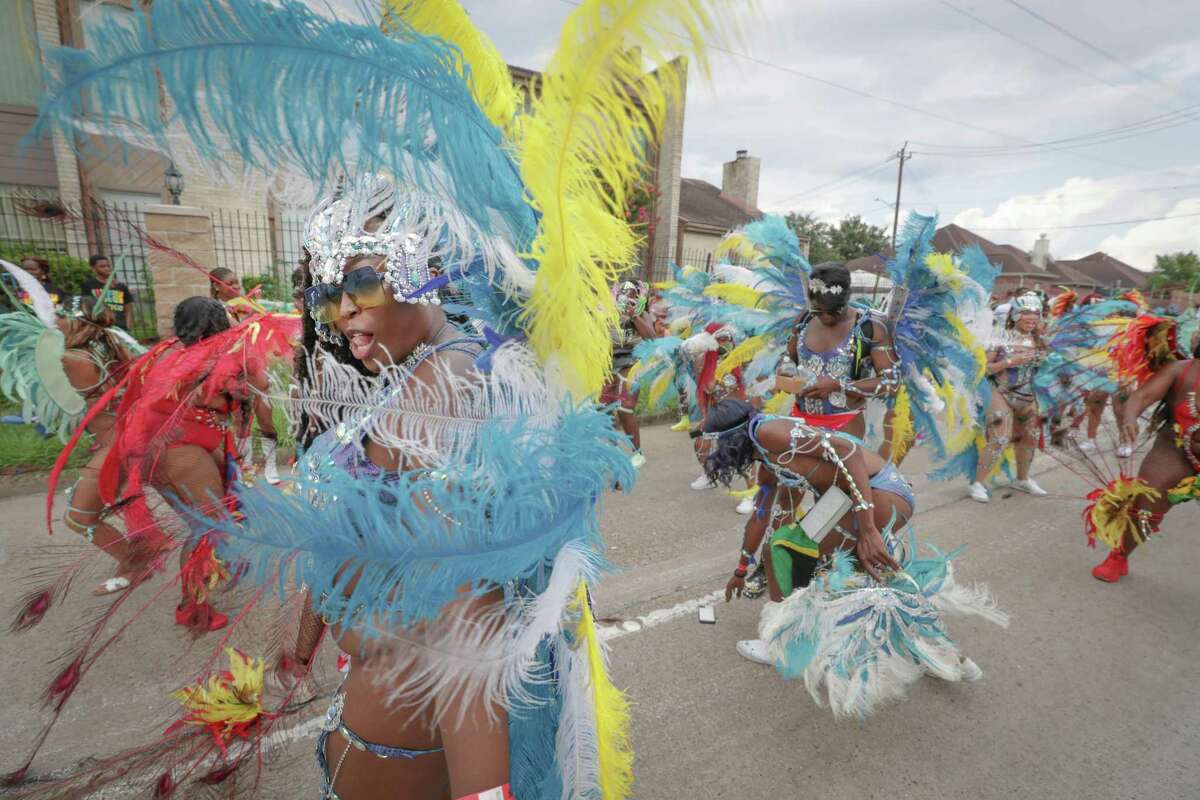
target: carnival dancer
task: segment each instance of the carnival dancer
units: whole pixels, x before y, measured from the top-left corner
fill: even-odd
[[[85,411],[118,382],[129,362],[145,350],[127,334],[115,327],[115,315],[91,294],[69,299],[60,318],[48,316],[55,305],[53,296],[45,292],[44,284],[33,284],[8,263],[3,264],[17,277],[32,312],[0,315],[0,371],[5,377],[0,386],[11,399],[20,399],[43,427],[66,441]],[[93,593],[106,594],[128,588],[131,576],[153,558],[153,552],[137,552],[105,518],[109,515],[98,491],[98,471],[107,454],[116,420],[111,410],[94,417],[86,429],[92,440],[92,456],[67,494],[68,506],[64,522],[118,562],[117,574],[103,582]]]
[[[987,354],[987,373],[993,389],[991,403],[987,413],[987,445],[979,460],[974,482],[969,486],[969,496],[977,502],[986,503],[990,501],[990,494],[986,484],[998,458],[1010,443],[1016,450],[1016,477],[1011,487],[1038,497],[1048,493],[1031,478],[1030,472],[1040,437],[1040,420],[1033,381],[1039,366],[1048,354],[1040,330],[1043,308],[1040,296],[1028,292],[1014,299],[1005,328],[997,333],[989,343]]]
[[[633,353],[639,342],[657,338],[654,321],[648,309],[649,286],[641,281],[625,280],[613,286],[614,301],[620,313],[619,323],[612,331],[613,350],[611,375],[600,394],[600,404],[608,406],[612,404],[615,424],[629,439],[633,448],[631,460],[636,469],[645,464],[645,457],[641,450],[640,427],[637,415],[638,393],[629,379],[629,374],[636,361]]]
[[[280,481],[278,472],[277,453],[278,436],[271,407],[263,397],[254,397],[254,419],[238,419],[236,425],[239,458],[245,477],[254,471],[254,420],[259,421],[257,431],[263,454],[263,477],[269,482],[277,485]],[[262,305],[244,294],[240,280],[234,272],[227,268],[218,267],[208,273],[210,281],[210,296],[224,304],[235,324],[256,314],[269,313]]]
[[[837,419],[837,415],[853,412],[856,416],[843,426],[847,433],[860,438],[865,435],[865,420],[861,413],[869,396],[886,395],[895,389],[897,363],[890,333],[882,319],[868,311],[850,306],[850,272],[841,262],[827,262],[814,266],[808,284],[809,309],[799,316],[786,352],[791,363],[816,377],[809,384],[783,372],[776,381],[776,387],[795,395],[794,413],[801,415],[818,427],[825,418]]]
[[[506,791],[490,781],[505,779],[520,798],[627,797],[631,780],[625,701],[608,679],[586,588],[601,562],[596,503],[616,481],[628,486],[635,472],[609,419],[591,403],[611,369],[610,329],[620,318],[608,289],[617,278],[613,265],[632,263],[639,240],[619,210],[644,169],[644,142],[656,139],[670,103],[683,89],[665,66],[682,48],[662,30],[686,30],[683,52],[702,58],[701,36],[724,22],[707,4],[589,0],[572,13],[529,114],[520,114],[509,70],[455,2],[392,3],[380,28],[327,19],[296,3],[177,1],[135,15],[136,37],[114,25],[100,26],[87,57],[49,56],[65,75],[50,91],[40,127],[76,125],[80,91],[111,97],[114,114],[171,149],[159,96],[168,95],[171,131],[189,130],[197,157],[219,163],[233,149],[250,168],[293,164],[319,186],[345,174],[345,205],[323,205],[310,228],[348,234],[319,238],[334,249],[312,254],[320,297],[306,298],[307,312],[338,315],[325,335],[342,337],[351,361],[323,360],[315,387],[302,388],[299,403],[325,415],[331,435],[313,445],[289,493],[260,483],[238,493],[239,519],[219,519],[223,558],[248,565],[242,585],[309,586],[314,609],[340,634],[362,638],[356,656],[376,666],[354,668],[321,745],[328,766],[326,796],[415,798]],[[452,334],[426,328],[434,293],[451,283],[465,306],[489,346],[467,365],[468,353],[428,353]],[[446,752],[430,755],[346,746],[348,731],[390,737],[377,744]],[[126,75],[139,75],[167,60],[156,87],[131,78],[118,94],[102,91]],[[239,749],[223,759],[228,771],[255,761]],[[379,172],[391,186],[381,193],[357,188]],[[312,110],[303,126],[281,124],[297,106]],[[646,81],[646,61],[656,68],[653,91],[628,92]],[[382,272],[354,258],[383,256]],[[253,739],[266,723],[256,712]]]
[[[747,524],[738,565],[725,588],[727,602],[741,592],[760,540],[773,527],[767,567],[771,602],[763,611],[759,639],[738,642],[738,652],[752,661],[774,665],[785,678],[802,677],[817,704],[828,702],[837,716],[865,716],[885,701],[899,697],[926,672],[949,681],[978,680],[983,672],[970,660],[962,657],[941,621],[946,612],[974,614],[1004,625],[1006,620],[985,590],[966,590],[953,583],[948,556],[920,559],[911,550],[898,558],[897,535],[916,509],[912,489],[895,467],[848,434],[812,426],[802,417],[763,416],[747,404],[731,399],[718,405],[706,423],[706,433],[716,437],[716,445],[705,466],[715,480],[724,482],[757,463],[760,489],[755,517]],[[852,505],[818,544],[794,521],[796,492],[811,491],[819,497],[836,487],[849,495]],[[813,576],[816,556],[824,557],[824,569]]]
[[[1153,445],[1140,464],[1135,478],[1120,476],[1088,496],[1092,502],[1083,514],[1090,543],[1098,541],[1110,548],[1109,556],[1091,572],[1095,578],[1112,584],[1128,574],[1128,556],[1158,530],[1171,506],[1200,498],[1200,374],[1200,348],[1194,349],[1189,360],[1171,360],[1179,355],[1177,342],[1158,348],[1165,363],[1154,363],[1140,338],[1168,340],[1178,332],[1173,321],[1145,315],[1134,322],[1113,351],[1126,376],[1135,377],[1142,383],[1124,405],[1120,424],[1121,448],[1117,454],[1125,458],[1132,454],[1139,432],[1139,417],[1157,403],[1149,431],[1153,438]]]

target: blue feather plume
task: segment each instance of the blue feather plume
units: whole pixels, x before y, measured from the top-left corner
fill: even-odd
[[[129,26],[111,20],[89,30],[89,48],[48,48],[47,93],[28,141],[39,139],[55,127],[72,132],[81,120],[119,138],[131,128],[152,139],[165,154],[173,151],[169,130],[182,128],[202,158],[214,165],[228,164],[231,150],[249,166],[272,174],[281,164],[295,168],[321,186],[340,173],[384,172],[423,186],[441,186],[482,230],[495,233],[497,214],[516,243],[530,241],[536,221],[524,198],[518,171],[504,148],[501,135],[478,108],[462,75],[460,50],[438,38],[422,36],[396,19],[387,36],[377,26],[351,24],[318,16],[300,2],[175,0],[135,11]],[[160,92],[169,99],[165,115]]]
[[[609,418],[590,405],[567,409],[552,429],[537,428],[521,420],[492,420],[484,424],[470,449],[436,471],[412,471],[373,479],[334,467],[318,453],[323,443],[315,444],[305,461],[317,465],[317,473],[303,473],[279,488],[260,485],[242,488],[237,495],[244,521],[217,523],[224,536],[223,558],[248,564],[248,577],[260,585],[274,585],[282,596],[290,593],[293,583],[309,586],[322,614],[341,625],[356,624],[368,635],[432,619],[467,586],[477,595],[513,581],[534,581],[566,543],[577,542],[598,553],[604,550],[596,518],[596,504],[612,484],[633,485],[634,471]]]

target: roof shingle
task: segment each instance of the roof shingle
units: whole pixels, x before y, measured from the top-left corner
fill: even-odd
[[[679,217],[684,221],[691,224],[709,226],[727,231],[732,230],[762,216],[762,211],[745,207],[732,198],[722,193],[720,188],[703,180],[687,178],[682,178],[680,188]]]

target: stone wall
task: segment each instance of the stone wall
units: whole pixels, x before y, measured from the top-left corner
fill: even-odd
[[[198,263],[205,266],[216,263],[210,217],[207,211],[189,206],[152,205],[145,208],[145,224],[148,233],[168,246],[188,255]],[[155,312],[159,337],[173,336],[173,314],[176,305],[188,297],[196,295],[208,295],[210,288],[209,282],[203,273],[171,256],[156,250],[150,250],[150,263],[155,295]]]
[[[686,58],[679,57],[663,68],[676,71],[681,91],[677,103],[669,103],[659,146],[655,180],[659,196],[657,206],[657,226],[654,239],[652,256],[655,264],[664,264],[676,258],[675,248],[678,236],[681,174],[688,66]]]

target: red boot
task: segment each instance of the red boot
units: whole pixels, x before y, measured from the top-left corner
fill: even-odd
[[[1128,564],[1126,555],[1117,550],[1112,550],[1103,562],[1092,570],[1092,575],[1099,580],[1115,584],[1121,577],[1128,575]]]

